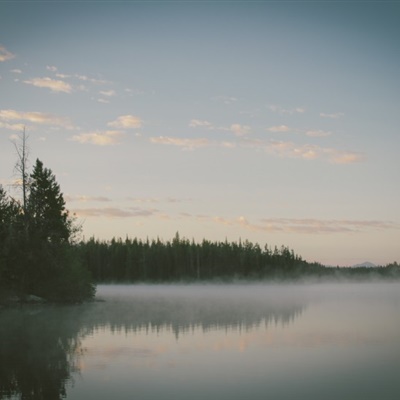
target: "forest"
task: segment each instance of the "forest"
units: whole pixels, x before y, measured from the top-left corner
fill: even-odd
[[[200,243],[180,237],[178,232],[171,241],[162,241],[158,239],[149,240],[133,239],[113,239],[109,241],[100,241],[92,238],[87,241],[81,241],[76,247],[83,265],[90,271],[96,282],[188,282],[217,281],[226,282],[238,280],[297,281],[304,279],[352,279],[359,280],[376,278],[391,279],[400,277],[400,267],[396,262],[382,267],[360,267],[356,268],[328,267],[316,262],[311,263],[304,260],[292,250],[285,246],[271,248],[268,244],[261,248],[259,244],[254,244],[248,241],[228,242],[212,242],[205,239]]]

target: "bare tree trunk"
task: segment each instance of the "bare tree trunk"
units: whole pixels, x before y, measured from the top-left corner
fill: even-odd
[[[22,196],[22,203],[25,219],[27,216],[27,202],[28,180],[28,175],[27,171],[28,167],[28,160],[29,150],[27,147],[27,138],[25,130],[25,126],[19,143],[14,142],[14,145],[18,158],[15,168],[16,172],[18,173],[21,178]]]

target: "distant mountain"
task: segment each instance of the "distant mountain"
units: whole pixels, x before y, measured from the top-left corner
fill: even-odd
[[[352,266],[355,268],[361,267],[372,268],[376,267],[376,265],[370,262],[366,261],[365,262],[354,265]]]

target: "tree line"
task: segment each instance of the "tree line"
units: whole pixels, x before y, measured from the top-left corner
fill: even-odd
[[[367,268],[336,268],[326,267],[316,262],[308,262],[304,260],[292,250],[285,246],[278,247],[265,245],[263,248],[246,240],[235,242],[212,242],[205,239],[200,243],[180,237],[178,232],[173,239],[168,241],[163,241],[159,239],[146,240],[126,238],[113,239],[109,241],[101,241],[92,237],[88,240],[80,242],[77,247],[83,265],[90,271],[96,282],[197,282],[214,280],[225,281],[231,281],[236,279],[257,280],[298,280],[304,278],[350,278],[358,279],[376,277],[386,278],[400,277],[400,267],[395,263],[385,267]]]

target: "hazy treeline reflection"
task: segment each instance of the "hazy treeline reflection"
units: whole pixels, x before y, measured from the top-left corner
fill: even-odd
[[[99,286],[99,296],[102,301],[74,306],[25,306],[0,311],[0,399],[38,399],[48,400],[66,398],[68,385],[72,385],[74,373],[79,373],[79,362],[84,353],[82,346],[82,340],[86,335],[93,334],[98,330],[137,332],[172,330],[177,338],[189,330],[195,329],[212,330],[250,329],[271,324],[288,324],[301,314],[306,305],[289,296],[274,298],[274,293],[267,294],[261,287],[251,286],[239,289],[212,286],[208,287],[192,286]]]
[[[301,314],[305,306],[304,301],[300,303],[298,299],[289,296],[276,298],[273,293],[268,294],[262,286],[251,285],[245,286],[220,286],[216,285],[204,286],[154,286],[148,285],[128,286],[120,285],[118,291],[118,295],[112,297],[112,291],[115,286],[99,286],[99,296],[107,298],[107,302],[94,305],[88,319],[92,321],[89,325],[93,328],[109,327],[110,331],[143,331],[160,331],[164,329],[172,330],[176,336],[189,330],[200,328],[204,331],[215,329],[249,329],[262,326],[266,327],[270,324],[288,324]]]

